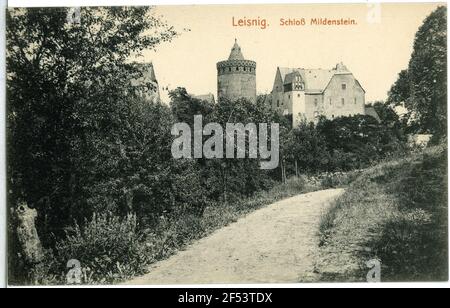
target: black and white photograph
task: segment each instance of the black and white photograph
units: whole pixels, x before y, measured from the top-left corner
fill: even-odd
[[[8,287],[183,286],[294,286],[350,283],[363,286],[405,283],[449,283],[448,229],[447,2],[356,3],[218,4],[91,6],[65,6],[63,0],[58,7],[5,7],[5,114],[2,119],[5,130],[5,185],[6,283]],[[234,303],[270,303],[278,301],[269,292],[224,296],[220,301]],[[211,306],[220,298],[181,291],[173,302]]]

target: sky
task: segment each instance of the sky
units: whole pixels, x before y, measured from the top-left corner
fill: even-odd
[[[217,90],[217,80],[216,63],[227,59],[236,38],[245,58],[257,62],[257,93],[271,93],[277,67],[294,67],[331,69],[342,61],[360,82],[366,91],[366,101],[385,100],[392,85],[397,79],[399,72],[407,67],[413,48],[415,34],[425,18],[440,5],[435,3],[413,4],[384,4],[379,6],[369,6],[365,4],[319,4],[281,5],[177,6],[159,6],[154,9],[154,14],[159,15],[181,34],[170,42],[159,45],[155,51],[145,51],[142,62],[153,62],[160,86],[169,88],[184,87],[191,93],[197,95],[212,93],[216,96]],[[311,18],[352,19],[356,21],[356,25],[344,26],[320,26],[310,25]],[[240,19],[266,19],[270,25],[265,29],[259,27],[233,27],[233,17],[236,21]],[[280,26],[280,18],[289,19],[306,19],[306,26]],[[167,101],[167,93],[162,92],[162,99]],[[187,27],[191,31],[183,31]]]

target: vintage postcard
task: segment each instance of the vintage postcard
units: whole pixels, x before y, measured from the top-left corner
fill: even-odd
[[[6,90],[7,126],[8,284],[12,286],[141,285],[286,284],[345,282],[448,282],[447,45],[447,3],[342,4],[185,5],[136,7],[7,8],[6,13]],[[242,298],[230,294],[226,300],[237,302],[272,302],[271,294],[251,293]],[[212,297],[199,298],[187,293],[176,299],[180,302],[215,301]]]

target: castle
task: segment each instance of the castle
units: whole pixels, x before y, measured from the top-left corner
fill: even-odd
[[[272,109],[283,115],[292,115],[292,123],[294,127],[303,121],[310,122],[317,122],[320,117],[331,119],[345,116],[364,115],[368,114],[379,120],[378,116],[375,111],[365,106],[365,91],[359,82],[342,62],[329,70],[319,69],[291,68],[277,67],[273,88],[266,100]],[[242,51],[236,40],[228,59],[217,63],[217,85],[218,89],[217,96],[219,102],[224,99],[235,100],[243,98],[256,103],[257,99],[256,80],[256,62],[244,58]],[[160,101],[158,84],[152,63],[139,65],[145,76],[132,82],[145,98],[152,101]],[[193,97],[212,103],[216,103],[213,94]]]
[[[293,126],[297,126],[301,121],[316,122],[322,116],[331,119],[344,116],[366,115],[365,98],[365,90],[344,64],[340,63],[334,68],[329,70],[294,68],[277,68],[273,88],[267,100],[272,109],[284,115],[292,115]],[[244,58],[240,47],[236,40],[228,60],[217,63],[218,87],[218,100],[226,98],[232,100],[244,98],[256,103],[256,62]]]
[[[328,119],[332,119],[345,116],[366,115],[365,96],[365,91],[359,82],[347,68],[344,64],[341,63],[331,70],[315,69],[291,68],[277,68],[275,79],[272,91],[269,98],[269,102],[273,109],[285,115],[293,115],[293,125],[296,126],[302,121],[315,122],[322,116]]]
[[[229,57],[226,61],[217,62],[218,88],[218,100],[226,99],[235,100],[241,98],[245,98],[256,103],[256,61],[246,60],[243,55],[241,49],[236,40]]]

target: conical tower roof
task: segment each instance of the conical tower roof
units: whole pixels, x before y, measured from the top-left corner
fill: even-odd
[[[238,44],[237,41],[237,39],[235,39],[235,43],[232,49],[228,60],[244,60],[244,57],[242,53],[241,48]]]

